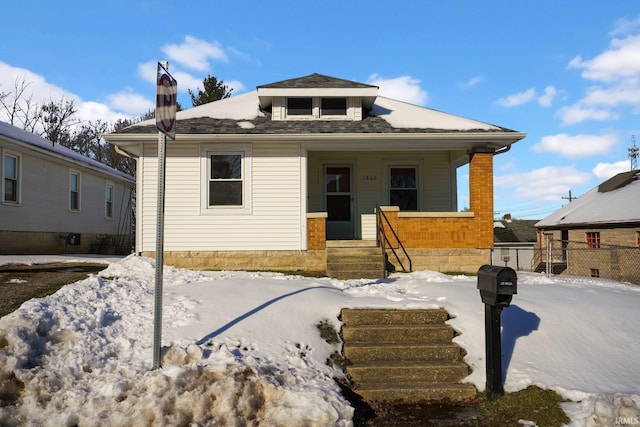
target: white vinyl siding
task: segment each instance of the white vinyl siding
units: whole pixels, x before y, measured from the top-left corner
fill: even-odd
[[[2,218],[2,230],[7,231],[34,232],[58,232],[62,235],[68,233],[120,234],[123,230],[128,230],[128,226],[120,216],[125,214],[129,206],[130,188],[125,188],[125,184],[112,176],[73,164],[73,169],[81,173],[82,199],[81,204],[82,212],[73,212],[69,211],[70,197],[69,179],[71,163],[60,159],[55,159],[48,155],[33,154],[22,147],[12,147],[11,153],[19,157],[19,179],[20,205],[0,203],[0,218]],[[105,181],[112,180],[114,187],[113,206],[114,220],[105,220]],[[4,155],[9,151],[0,147]]]
[[[258,143],[248,150],[249,144],[200,144],[181,143],[168,145],[166,167],[164,249],[168,251],[227,251],[250,250],[298,250],[302,248],[301,229],[302,207],[300,203],[301,185],[299,151],[298,144]],[[207,170],[203,171],[203,157],[208,153],[229,151],[229,145],[250,154],[245,155],[252,175],[246,191],[250,200],[249,211],[238,214],[237,209],[218,210],[213,214],[203,207],[202,201],[208,190],[205,177]],[[140,218],[144,225],[140,251],[155,251],[155,239],[157,180],[157,167],[156,148],[145,144],[142,166],[144,189],[142,198],[143,210]]]

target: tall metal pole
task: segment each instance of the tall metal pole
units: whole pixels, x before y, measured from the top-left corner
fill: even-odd
[[[153,369],[158,369],[161,365],[161,347],[162,325],[162,300],[163,278],[164,216],[165,200],[165,177],[166,155],[166,135],[159,131],[158,148],[158,172],[157,211],[155,269],[154,328]],[[165,61],[161,63],[165,69],[168,68],[168,63]]]

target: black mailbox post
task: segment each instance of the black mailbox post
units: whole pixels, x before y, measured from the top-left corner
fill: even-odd
[[[508,267],[489,265],[484,265],[478,270],[477,287],[480,291],[482,301],[485,305],[485,337],[486,359],[486,384],[487,396],[489,400],[494,400],[504,394],[501,354],[501,312],[503,308],[509,306],[513,295],[517,293],[517,276],[514,270]]]

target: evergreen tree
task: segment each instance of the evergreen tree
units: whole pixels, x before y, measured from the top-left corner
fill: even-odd
[[[218,81],[215,76],[208,75],[203,81],[204,91],[199,89],[197,95],[191,89],[187,90],[191,97],[192,105],[194,107],[215,101],[227,98],[231,96],[233,89],[226,86],[222,80]]]

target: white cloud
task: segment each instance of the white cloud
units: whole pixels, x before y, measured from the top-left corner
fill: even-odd
[[[26,88],[19,98],[22,100],[32,99],[32,101],[41,103],[63,99],[73,101],[77,103],[81,98],[73,94],[47,82],[43,77],[26,69],[12,66],[0,61],[0,93],[10,93],[12,97],[21,87],[24,82]]]
[[[420,86],[420,80],[407,76],[403,76],[389,79],[383,78],[377,74],[372,74],[367,81],[368,84],[379,86],[379,95],[403,101],[417,105],[426,105],[428,98],[428,94]]]
[[[107,96],[108,105],[112,108],[118,111],[121,111],[133,116],[139,116],[144,113],[155,108],[155,102],[146,98],[141,95],[128,90]]]
[[[496,188],[503,188],[512,190],[512,196],[517,199],[522,200],[551,201],[559,201],[571,189],[586,184],[591,178],[591,174],[587,172],[582,172],[571,166],[567,167],[547,166],[530,172],[509,174],[495,177],[494,184]]]
[[[525,91],[511,95],[504,98],[501,98],[496,102],[500,105],[504,107],[512,107],[522,105],[531,101],[535,99],[536,95],[536,92],[534,88],[531,88]]]
[[[464,90],[466,90],[474,87],[483,82],[484,78],[483,76],[476,76],[464,82],[459,84],[459,87]]]
[[[213,60],[223,62],[227,62],[228,58],[227,54],[218,42],[208,42],[201,40],[187,34],[182,44],[170,44],[162,46],[161,50],[168,56],[169,62],[174,61],[185,67],[198,71],[205,72],[210,71],[210,65],[209,60]]]
[[[635,20],[630,20],[623,18],[616,21],[613,29],[610,33],[611,36],[624,35],[632,33],[637,31],[640,26],[640,18],[636,18]]]
[[[588,89],[585,97],[580,102],[584,104],[607,106],[616,106],[621,104],[640,105],[640,87],[638,84],[638,79],[625,79],[610,87],[593,86]]]
[[[602,180],[605,180],[612,177],[618,173],[625,172],[630,170],[630,161],[628,160],[611,163],[598,163],[592,170],[596,177]]]
[[[558,93],[557,89],[553,86],[547,86],[544,91],[544,95],[541,95],[538,99],[539,104],[544,107],[550,107],[553,103],[554,98],[558,95]]]
[[[576,135],[559,134],[543,137],[539,142],[533,146],[533,150],[539,152],[549,152],[571,158],[576,157],[586,157],[594,155],[605,154],[610,152],[611,148],[618,143],[618,139],[616,135],[611,134],[598,136],[596,135]]]
[[[611,82],[621,78],[635,76],[640,73],[640,35],[635,35],[620,39],[613,39],[610,44],[610,48],[594,58],[590,60],[585,60],[579,55],[569,62],[569,68],[576,68],[583,69],[582,76],[586,79],[607,82]]]
[[[577,124],[589,120],[603,121],[612,120],[616,120],[619,118],[619,114],[611,110],[585,106],[578,103],[573,105],[559,109],[556,114],[564,124],[569,125]]]

